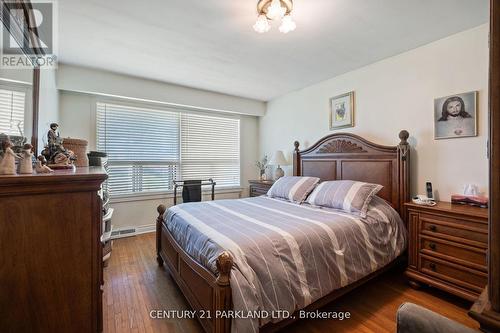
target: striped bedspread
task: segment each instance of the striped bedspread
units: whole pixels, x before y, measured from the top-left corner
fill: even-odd
[[[282,309],[292,313],[337,289],[352,283],[381,268],[393,260],[406,248],[406,230],[398,214],[382,199],[375,197],[369,207],[366,219],[334,209],[319,208],[304,204],[300,205],[262,196],[252,198],[183,204],[170,208],[165,216],[165,223],[178,243],[197,261],[216,274],[215,260],[222,251],[227,251],[232,255],[234,263],[230,279],[234,309],[246,313],[250,311],[265,311],[270,314]],[[232,319],[232,332],[257,332],[259,327],[270,321],[279,321],[278,318]]]

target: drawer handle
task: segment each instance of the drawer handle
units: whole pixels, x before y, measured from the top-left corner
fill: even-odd
[[[432,250],[436,250],[436,244],[434,243],[429,243],[429,248]]]
[[[434,225],[430,225],[429,228],[429,230],[433,232],[437,231],[437,227]]]
[[[431,270],[436,271],[436,265],[434,263],[430,263],[429,266]]]

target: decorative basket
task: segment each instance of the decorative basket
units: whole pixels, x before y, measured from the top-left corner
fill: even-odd
[[[65,149],[73,151],[76,157],[76,161],[73,163],[77,167],[85,167],[89,166],[89,162],[87,152],[88,141],[82,139],[68,138],[64,138],[62,143]]]

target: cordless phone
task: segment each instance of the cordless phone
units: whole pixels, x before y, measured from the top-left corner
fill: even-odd
[[[430,182],[426,182],[426,193],[428,198],[431,199],[433,198],[433,194],[432,183]]]

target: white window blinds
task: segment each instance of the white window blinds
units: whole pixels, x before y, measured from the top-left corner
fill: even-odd
[[[217,183],[217,187],[240,186],[240,126],[239,119],[216,116],[211,116],[189,113],[183,113],[181,117],[181,172],[183,180],[194,179],[205,179],[212,178]]]
[[[138,107],[98,102],[97,107],[97,149],[108,153],[109,177],[109,188],[111,196],[153,192],[165,192],[173,189],[173,180],[205,179],[212,178],[217,182],[217,187],[240,186],[240,128],[239,119],[230,117],[206,115],[175,110],[154,109],[146,107]]]
[[[97,103],[97,149],[108,153],[109,179],[109,190],[111,196],[145,192],[154,192],[171,190],[173,181],[177,176],[179,161],[179,114],[175,112],[103,103]]]
[[[0,89],[0,132],[9,135],[20,135],[19,128],[24,132],[25,101],[26,92],[4,89]]]

